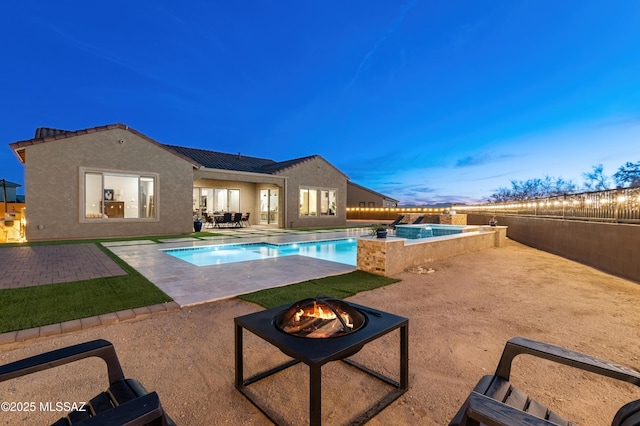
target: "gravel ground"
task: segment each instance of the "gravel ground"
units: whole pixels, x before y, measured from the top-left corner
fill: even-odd
[[[522,336],[575,349],[635,368],[639,367],[640,332],[638,328],[640,285],[608,275],[592,268],[509,241],[506,248],[491,249],[438,261],[400,276],[402,282],[351,297],[353,302],[409,317],[410,390],[368,423],[372,425],[446,425],[481,376],[493,372],[506,341],[513,336]],[[34,354],[99,337],[114,343],[126,376],[138,378],[150,390],[156,390],[170,416],[180,425],[267,425],[271,423],[234,388],[234,349],[233,318],[262,309],[255,305],[233,299],[68,334],[0,346],[0,360],[2,364]],[[582,425],[609,425],[616,410],[627,401],[640,398],[639,388],[524,356],[516,359],[511,377],[535,397]],[[88,360],[0,384],[0,402],[80,402],[107,388],[104,364],[98,360]],[[337,361],[323,367],[323,424],[341,424],[359,413],[389,388]],[[252,386],[254,394],[293,425],[306,424],[308,405],[308,369],[300,364]],[[354,358],[388,375],[398,375],[399,358],[397,331],[365,346]],[[276,349],[245,331],[245,377],[288,359]],[[37,410],[33,412],[0,412],[0,425],[46,425],[60,417],[61,413]]]

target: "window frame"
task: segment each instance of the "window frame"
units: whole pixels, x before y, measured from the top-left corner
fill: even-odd
[[[337,188],[304,186],[300,185],[298,189],[298,217],[303,219],[318,218],[323,218],[328,219],[337,217],[338,213],[338,194],[339,192]],[[323,213],[322,208],[322,198],[324,192],[328,194],[333,193],[335,200],[335,210],[333,214]],[[304,201],[303,191],[308,194],[306,198],[307,199],[306,210],[307,214],[303,214]],[[311,203],[312,198],[315,202],[312,210]],[[315,215],[310,213],[315,212]]]
[[[159,174],[152,172],[134,171],[100,168],[86,167],[79,167],[79,195],[78,199],[79,203],[78,210],[80,223],[122,223],[145,222],[160,222],[159,178]],[[141,214],[139,205],[140,199],[140,180],[144,178],[151,178],[153,181],[153,194],[145,194],[153,199],[153,208],[154,216],[150,217],[121,218],[107,217],[87,217],[87,193],[86,178],[87,174],[91,174],[100,175],[101,184],[100,193],[104,193],[105,187],[105,176],[116,176],[137,178],[138,193],[136,198],[138,205],[138,217]],[[101,209],[101,214],[104,214],[104,209]]]

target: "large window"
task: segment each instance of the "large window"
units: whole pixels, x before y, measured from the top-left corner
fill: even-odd
[[[133,219],[156,218],[156,189],[157,175],[152,175],[91,171],[83,171],[84,201],[84,210],[82,217],[89,219]]]
[[[322,215],[336,215],[337,201],[336,190],[321,190],[309,188],[300,188],[299,201],[300,201],[299,210],[299,216],[318,216],[318,212]]]
[[[193,190],[193,208],[194,212],[213,214],[215,212],[240,212],[240,190],[236,189],[205,188],[195,187]]]

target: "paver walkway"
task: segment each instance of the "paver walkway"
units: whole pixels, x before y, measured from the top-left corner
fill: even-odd
[[[0,289],[17,288],[38,285],[86,280],[112,276],[126,275],[126,272],[94,244],[71,244],[69,245],[35,246],[4,248],[0,249],[0,262],[1,266],[0,279]]]

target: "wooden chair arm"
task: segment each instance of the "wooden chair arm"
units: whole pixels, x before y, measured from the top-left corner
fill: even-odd
[[[530,355],[601,375],[634,384],[640,387],[640,372],[611,362],[575,351],[560,347],[520,337],[516,337],[509,340],[506,345],[495,374],[505,380],[509,380],[512,362],[515,357],[522,354]]]
[[[558,426],[554,423],[540,418],[519,410],[474,391],[468,397],[466,413],[468,418],[475,420],[487,426],[512,426],[516,424],[525,426]]]
[[[92,357],[98,357],[104,360],[107,365],[108,375],[110,384],[123,380],[125,379],[113,345],[109,342],[102,339],[96,340],[58,349],[0,366],[0,382],[23,376],[80,360]]]

